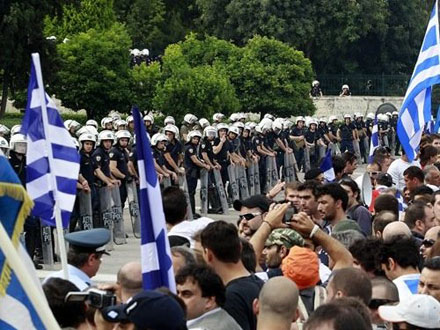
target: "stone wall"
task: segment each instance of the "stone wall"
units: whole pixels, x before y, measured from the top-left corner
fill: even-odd
[[[313,101],[317,109],[317,111],[314,116],[317,117],[328,117],[335,114],[338,118],[342,118],[343,114],[354,114],[355,112],[359,112],[365,115],[370,112],[375,112],[379,106],[385,103],[391,103],[399,110],[403,101],[403,97],[392,97],[358,96],[342,97],[328,96],[324,96],[319,98],[314,98]]]

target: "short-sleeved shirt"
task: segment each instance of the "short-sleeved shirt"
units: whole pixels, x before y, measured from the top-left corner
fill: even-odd
[[[184,164],[186,169],[191,169],[199,167],[192,161],[191,157],[195,155],[196,157],[198,152],[197,149],[198,146],[188,142],[185,146]]]
[[[362,121],[357,121],[357,119],[354,123],[355,126],[357,130],[361,130],[365,127],[365,123]]]
[[[156,161],[157,163],[160,167],[164,166],[166,162],[164,156],[164,151],[159,149],[155,147],[152,148],[153,157]]]
[[[256,329],[256,317],[253,311],[253,302],[256,297],[257,299],[264,282],[255,275],[251,275],[249,276],[243,277],[233,280],[226,285],[226,300],[224,308],[237,322],[241,326],[243,330],[252,330]]]
[[[353,140],[353,135],[352,131],[356,128],[355,127],[353,123],[348,124],[348,125],[344,123],[339,128],[342,141],[343,140],[349,140],[349,141]]]
[[[224,163],[227,162],[228,158],[228,152],[229,152],[231,148],[230,143],[227,138],[226,138],[225,142],[224,142],[220,151],[214,156],[216,160],[220,163]],[[220,143],[220,138],[216,138],[214,141],[214,146],[218,146]]]
[[[128,164],[129,156],[128,152],[124,149],[120,148],[119,146],[115,146],[110,150],[109,154],[110,160],[115,161],[116,161],[117,165],[117,169],[123,174],[126,176],[130,175],[129,174],[128,169]]]
[[[200,147],[200,153],[199,158],[202,158],[202,153],[206,153],[207,155],[207,156],[211,162],[214,162],[214,157],[213,148],[214,140],[210,141],[210,140],[205,139],[201,142]]]
[[[330,132],[335,136],[337,135],[338,125],[335,123],[330,123],[328,126]]]
[[[87,181],[89,185],[93,184],[95,180],[95,177],[94,172],[98,167],[93,158],[90,154],[86,153],[83,149],[80,152],[80,172],[82,175]]]
[[[318,140],[319,140],[320,136],[317,130],[313,131],[312,131],[309,129],[305,134],[305,138],[307,142],[313,144]]]
[[[19,159],[14,151],[10,150],[10,156],[9,161],[15,172],[19,178],[23,186],[26,187],[26,157],[27,156],[23,155],[22,159]]]
[[[174,139],[174,140],[166,144],[165,152],[163,153],[170,153],[171,156],[175,163],[178,165],[179,157],[182,153],[183,151],[183,146],[181,142],[176,139]],[[169,169],[172,169],[170,166]]]
[[[382,130],[386,130],[390,127],[389,126],[388,122],[384,121],[380,121],[378,124],[378,127],[379,131]]]
[[[105,148],[99,147],[93,152],[92,157],[97,166],[98,167],[99,167],[105,176],[110,177],[110,168],[109,163],[110,165],[110,159],[109,152],[104,149]]]
[[[263,137],[259,135],[257,135],[252,138],[252,144],[254,152],[258,152],[257,149],[258,146],[263,146]]]
[[[319,134],[320,138],[325,138],[323,137],[329,133],[329,129],[328,129],[327,125],[319,125],[317,129],[317,130]]]
[[[129,154],[129,160],[133,163],[134,169],[135,167],[136,172],[138,172],[137,159],[137,154],[136,145],[133,145]]]

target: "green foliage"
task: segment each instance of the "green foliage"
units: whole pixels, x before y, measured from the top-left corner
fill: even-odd
[[[133,97],[132,100],[133,104],[138,106],[141,111],[154,111],[153,98],[156,91],[156,87],[161,80],[162,74],[159,63],[154,63],[148,66],[143,63],[138,66],[134,66],[131,71],[131,89]]]
[[[0,123],[10,128],[15,125],[21,124],[22,119],[23,115],[20,113],[5,113],[5,115],[1,118]]]
[[[62,99],[63,105],[74,110],[85,109],[89,118],[99,118],[113,109],[122,112],[128,112],[130,103],[129,68],[129,56],[128,51],[131,41],[124,27],[120,24],[114,24],[110,29],[99,31],[92,29],[85,33],[80,33],[74,36],[66,43],[58,44],[58,50],[61,66],[58,72],[58,79],[55,92],[58,98]]]

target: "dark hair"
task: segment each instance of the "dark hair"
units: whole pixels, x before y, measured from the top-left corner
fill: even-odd
[[[297,189],[299,185],[300,184],[296,181],[294,182],[292,182],[286,183],[284,189],[285,191],[290,190],[297,190]]]
[[[180,254],[184,259],[185,261],[185,266],[194,265],[196,264],[196,260],[192,250],[190,248],[183,246],[174,246],[172,247],[171,248],[171,254],[175,256],[176,254]]]
[[[425,185],[423,185],[416,188],[411,192],[410,197],[411,195],[411,200],[414,200],[415,196],[425,195],[429,195],[429,197],[433,194],[433,190],[429,187]],[[430,197],[429,200],[430,202]]]
[[[43,286],[43,290],[51,310],[52,311],[57,322],[61,328],[70,327],[76,328],[86,320],[86,306],[84,302],[65,302],[65,298],[69,292],[78,292],[80,291],[72,282],[59,278],[49,278]]]
[[[439,153],[438,152],[437,148],[431,145],[427,145],[427,146],[421,149],[420,152],[420,164],[424,166],[430,159],[430,158],[435,156]]]
[[[349,187],[350,189],[354,194],[357,193],[357,198],[355,199],[359,202],[361,193],[359,187],[355,181],[350,178],[345,178],[341,180],[339,184],[342,185]]]
[[[397,221],[397,217],[395,213],[391,211],[385,210],[380,212],[375,216],[373,223],[373,230],[375,234],[378,230],[381,234],[382,233],[384,229],[388,224],[392,222]],[[391,218],[387,217],[391,214],[393,218]]]
[[[210,267],[201,265],[193,265],[191,266],[187,266],[181,269],[176,276],[176,283],[181,285],[185,283],[187,279],[191,280],[197,283],[201,290],[202,297],[215,297],[215,301],[219,307],[223,307],[225,303],[226,299],[225,292],[225,288],[221,279]]]
[[[345,307],[350,307],[355,309],[360,315],[367,324],[371,326],[372,321],[371,320],[370,311],[367,307],[359,298],[353,297],[340,297],[340,298],[333,300],[332,303],[333,304]]]
[[[333,156],[332,158],[333,168],[336,176],[341,173],[342,173],[345,167],[345,162],[343,158],[339,156]]]
[[[380,163],[375,161],[374,158],[373,161],[368,165],[375,165],[379,167],[379,171],[383,170],[382,169],[382,167]]]
[[[436,200],[436,196],[439,195],[440,195],[440,190],[438,190],[432,194],[431,203],[434,207],[434,205]]]
[[[398,290],[396,286],[393,281],[389,280],[386,276],[377,276],[371,279],[372,287],[380,287],[384,288],[389,300],[389,298],[394,299],[397,301],[399,300],[399,295]]]
[[[320,306],[311,314],[304,326],[304,330],[309,330],[322,329],[321,325],[332,325],[334,330],[371,330],[371,324],[367,324],[357,310],[352,307],[337,305],[339,304],[329,303]]]
[[[355,241],[357,242],[349,247],[349,250],[352,255],[359,263],[363,269],[367,272],[372,272],[375,276],[379,276],[384,275],[378,256],[380,252],[380,240],[374,237],[369,237],[362,240]]]
[[[335,291],[341,291],[345,296],[350,297],[357,297],[368,306],[370,302],[372,294],[372,290],[371,281],[367,274],[362,270],[350,267],[352,268],[345,268],[334,270],[329,283]]]
[[[204,248],[210,249],[218,260],[228,263],[237,263],[241,257],[241,244],[237,229],[233,224],[229,224],[224,221],[217,221],[209,224],[204,229],[201,234],[201,243]]]
[[[415,201],[406,209],[404,219],[404,223],[406,223],[411,230],[415,227],[417,219],[418,220],[420,220],[424,222],[425,216],[425,210],[426,204],[420,201]]]
[[[80,268],[84,266],[87,262],[89,258],[89,256],[94,253],[92,252],[80,252],[77,250],[71,245],[67,253],[67,258],[68,264],[69,264],[76,267],[76,268]]]
[[[399,213],[399,203],[396,197],[389,194],[381,194],[375,199],[374,204],[374,209],[376,213],[378,213],[382,211],[389,211],[393,213],[398,217]]]
[[[320,183],[318,181],[314,180],[308,180],[303,183],[302,183],[297,187],[297,191],[300,191],[311,190],[313,196],[316,198],[318,192],[318,188],[320,185]]]
[[[182,298],[181,298],[170,290],[168,287],[163,286],[153,290],[162,293],[169,296],[175,300],[179,305],[182,309],[184,313],[185,319],[187,318],[187,307],[185,303]],[[135,326],[135,330],[142,330],[144,329],[140,329]],[[144,330],[148,330],[150,329],[146,329]]]
[[[419,259],[420,257],[419,250],[413,238],[409,238],[398,236],[390,241],[391,242],[382,243],[381,249],[379,257],[382,264],[388,264],[388,258],[392,258],[400,267],[405,268],[412,267],[417,268],[419,264]]]
[[[251,273],[255,273],[256,271],[257,262],[256,257],[255,251],[252,245],[244,238],[240,238],[241,243],[242,245],[241,260],[245,268]]]
[[[335,183],[327,183],[329,184],[322,185],[318,187],[318,191],[316,197],[317,199],[322,196],[324,195],[328,195],[332,197],[335,201],[335,202],[340,199],[342,203],[342,207],[344,211],[347,209],[348,201],[348,196],[346,192],[339,184]]]
[[[376,181],[378,185],[383,185],[388,187],[392,187],[393,183],[393,181],[391,175],[387,173],[381,173],[377,176]]]
[[[345,164],[348,163],[346,162],[352,163],[357,160],[357,158],[355,154],[349,151],[345,151],[347,152],[342,153],[341,156]]]
[[[420,182],[424,182],[424,176],[423,172],[419,167],[415,166],[411,166],[407,168],[403,173],[404,176],[408,176],[409,179],[417,178]]]
[[[179,188],[175,186],[169,186],[162,191],[162,201],[165,218],[166,222],[172,225],[175,225],[180,222],[184,220],[186,215],[188,205],[184,192]]]
[[[424,264],[424,267],[431,270],[440,271],[440,257],[438,256],[431,258],[426,260]]]

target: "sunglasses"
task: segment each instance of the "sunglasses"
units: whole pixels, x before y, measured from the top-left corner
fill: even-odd
[[[373,309],[377,309],[381,306],[391,304],[396,303],[396,301],[385,299],[373,299],[370,301],[369,308]]]
[[[376,176],[381,172],[372,171],[367,173],[371,176]]]
[[[249,221],[258,216],[262,214],[260,213],[249,213],[247,214],[239,215],[239,220],[241,220],[245,219]]]
[[[431,239],[425,239],[424,241],[423,239],[422,245],[426,247],[427,248],[432,247],[435,243],[435,241]]]

